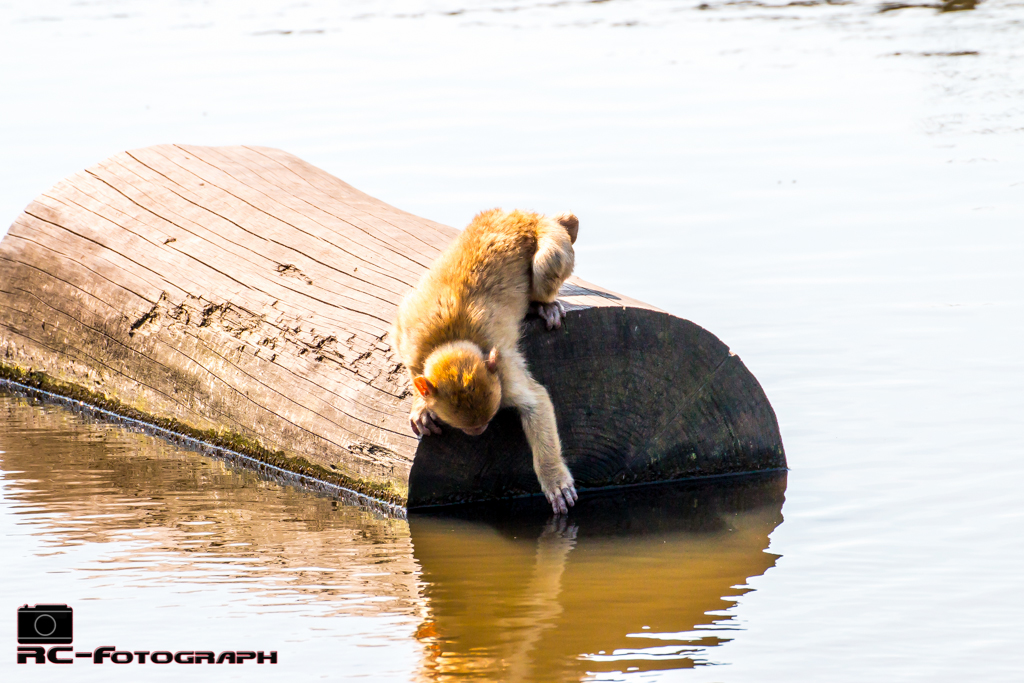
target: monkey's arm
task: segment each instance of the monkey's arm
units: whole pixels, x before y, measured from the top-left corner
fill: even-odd
[[[502,369],[503,405],[516,407],[520,412],[523,428],[532,452],[534,469],[543,492],[556,514],[563,514],[577,501],[577,493],[574,487],[574,480],[563,460],[554,409],[547,390],[529,375],[518,351],[513,354],[506,354]]]

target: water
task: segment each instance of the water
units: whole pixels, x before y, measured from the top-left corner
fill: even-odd
[[[774,566],[777,556],[764,550],[781,518],[786,474],[733,478],[589,496],[570,519],[552,519],[543,501],[519,502],[510,509],[467,510],[461,518],[434,514],[396,520],[273,483],[146,435],[90,421],[58,407],[7,394],[0,399],[3,480],[2,519],[6,560],[3,596],[11,605],[40,602],[72,604],[77,652],[112,643],[122,650],[276,650],[291,675],[314,678],[341,668],[345,677],[403,680],[445,678],[473,672],[485,678],[508,680],[565,679],[632,669],[655,672],[712,663],[711,649],[734,638],[734,602],[749,590],[746,583]],[[75,676],[105,680],[112,676],[139,676],[137,670],[77,666]],[[4,626],[13,643],[13,623]]]
[[[596,678],[705,681],[1018,680],[1024,668],[1021,591],[1024,380],[1024,162],[1024,3],[988,0],[965,12],[918,7],[880,13],[877,3],[816,4],[635,1],[540,3],[465,1],[380,3],[100,2],[0,3],[0,152],[3,156],[0,208],[8,224],[28,201],[60,178],[122,149],[163,142],[270,145],[287,149],[400,208],[458,227],[489,205],[579,214],[578,275],[693,320],[722,337],[758,377],[777,412],[791,468],[782,502],[736,511],[750,526],[693,529],[702,516],[672,517],[660,533],[624,534],[621,523],[581,516],[562,530],[533,517],[522,534],[504,522],[452,522],[448,538],[425,522],[389,521],[241,474],[146,437],[78,423],[59,409],[3,404],[11,417],[0,431],[4,478],[3,593],[8,606],[51,600],[72,603],[83,647],[122,642],[133,647],[278,649],[283,670],[304,678]],[[111,668],[80,664],[75,676],[110,676]],[[208,536],[178,521],[216,521]],[[142,456],[152,473],[122,476]],[[120,501],[146,495],[146,506],[130,511]],[[13,642],[13,622],[0,621],[0,637]]]

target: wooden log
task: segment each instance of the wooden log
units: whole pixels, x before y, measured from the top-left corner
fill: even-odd
[[[407,375],[390,343],[389,329],[398,301],[458,231],[396,209],[285,152],[266,148],[163,145],[118,154],[57,184],[26,207],[0,244],[0,375],[237,450],[261,460],[410,508],[538,493],[525,440],[514,411],[502,411],[483,436],[473,439],[453,430],[418,441],[410,431],[407,416],[411,401]],[[544,331],[538,321],[526,322],[523,344],[532,372],[551,390],[567,460],[581,489],[786,467],[776,417],[756,380],[722,342],[699,326],[574,277],[560,292],[569,314],[561,331]]]

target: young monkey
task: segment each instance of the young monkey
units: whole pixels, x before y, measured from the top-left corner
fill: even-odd
[[[419,436],[440,433],[439,420],[472,436],[482,434],[500,407],[514,406],[519,410],[540,486],[556,514],[564,514],[577,500],[573,477],[563,461],[553,405],[546,389],[531,377],[518,346],[521,322],[531,308],[545,320],[548,329],[560,327],[565,308],[555,299],[560,286],[573,270],[578,218],[567,212],[551,218],[532,213],[496,209],[480,213],[443,253],[399,306],[394,333],[398,352],[410,373],[416,393],[410,417],[412,429]]]

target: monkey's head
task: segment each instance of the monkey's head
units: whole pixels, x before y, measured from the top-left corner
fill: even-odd
[[[498,409],[501,401],[501,387],[498,375],[498,351],[495,347],[485,359],[479,347],[467,340],[441,345],[429,355],[424,365],[424,374],[413,378],[414,388],[423,398],[427,405],[442,421],[473,436],[482,434]]]

